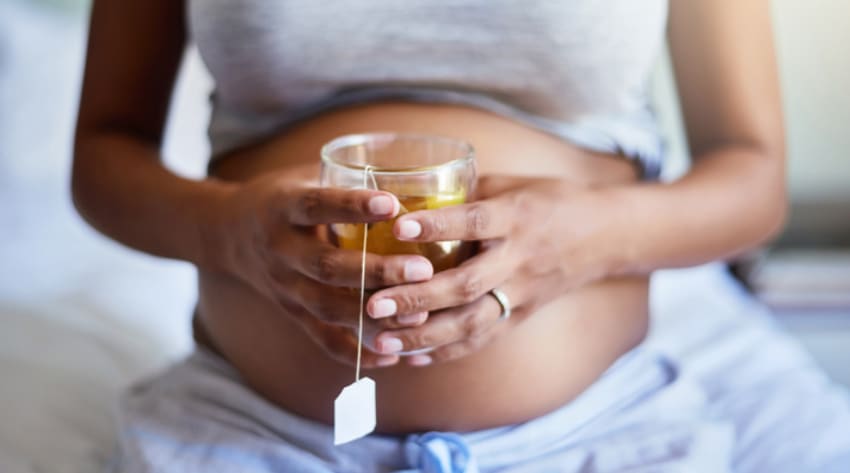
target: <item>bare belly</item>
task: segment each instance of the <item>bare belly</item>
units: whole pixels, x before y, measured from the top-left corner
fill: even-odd
[[[378,385],[378,431],[386,433],[402,433],[427,430],[474,430],[519,422],[543,415],[570,401],[592,383],[612,362],[642,340],[647,329],[648,279],[637,277],[602,281],[563,295],[475,354],[453,362],[417,368],[404,365],[367,372]],[[455,106],[387,103],[336,110],[311,120],[254,149],[241,151],[236,158],[223,157],[211,171],[221,179],[242,180],[284,167],[318,162],[319,147],[339,134],[384,130],[435,133],[466,139],[476,146],[479,174],[496,173],[522,175],[559,176],[587,185],[617,185],[636,180],[637,168],[624,159],[580,150],[555,138],[488,113]],[[238,369],[245,382],[268,400],[293,413],[325,423],[332,423],[334,397],[342,387],[353,381],[353,369],[329,358],[274,304],[230,276],[200,272],[200,300],[196,326],[199,342],[213,346]]]

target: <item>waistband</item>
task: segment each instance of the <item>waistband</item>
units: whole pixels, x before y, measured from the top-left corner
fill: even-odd
[[[312,454],[324,458],[331,464],[340,465],[341,471],[388,471],[387,465],[407,464],[410,468],[393,470],[402,473],[477,473],[483,470],[494,470],[544,457],[555,452],[569,451],[571,445],[584,441],[598,429],[611,429],[611,417],[628,418],[620,415],[674,382],[678,376],[675,369],[663,356],[638,347],[620,358],[592,385],[574,400],[550,413],[524,423],[465,433],[443,432],[423,432],[402,437],[374,435],[334,448],[332,427],[300,417],[278,408],[267,406],[260,412],[250,407],[253,416],[263,417],[265,425],[273,425],[277,435],[288,442],[300,445]],[[239,375],[225,360],[204,349],[198,349],[187,361],[189,365],[235,380]],[[559,455],[559,465],[582,461],[581,451],[573,455]]]

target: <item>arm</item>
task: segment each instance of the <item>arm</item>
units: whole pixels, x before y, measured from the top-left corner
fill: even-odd
[[[783,224],[786,211],[784,138],[779,88],[771,30],[768,0],[671,2],[670,40],[675,72],[694,165],[686,176],[668,185],[652,184],[612,190],[607,197],[612,207],[622,209],[615,221],[626,239],[612,267],[613,273],[644,273],[659,268],[685,266],[733,256],[756,246],[777,233]]]
[[[523,189],[519,179],[510,197],[466,208],[464,212],[449,209],[443,213],[453,222],[434,224],[440,218],[424,219],[422,239],[442,239],[498,236],[487,230],[474,235],[463,231],[474,210],[477,221],[528,220],[537,201],[547,208],[538,212],[546,228],[564,241],[559,260],[572,265],[579,261],[590,279],[627,274],[645,274],[659,268],[688,266],[733,256],[761,244],[780,230],[786,214],[784,136],[778,80],[774,54],[768,0],[671,1],[670,42],[687,131],[694,163],[688,174],[674,183],[649,183],[584,191],[551,184]],[[519,212],[512,203],[518,198],[524,203]],[[449,229],[435,236],[434,227]],[[490,198],[503,193],[497,189]]]
[[[356,327],[359,299],[347,288],[360,286],[361,252],[338,250],[315,236],[315,225],[332,222],[371,222],[389,219],[399,211],[399,203],[391,193],[363,190],[317,189],[298,168],[286,168],[245,183],[228,183],[211,179],[197,181],[180,178],[162,166],[159,152],[170,95],[185,43],[185,2],[174,0],[96,0],[93,7],[86,69],[76,134],[72,182],[73,201],[83,217],[98,230],[124,244],[147,253],[189,261],[203,269],[229,273],[280,307],[282,316],[292,316],[316,342],[337,359],[353,364],[356,354],[349,328]],[[367,255],[366,284],[370,289],[431,278],[429,274],[406,270],[417,264],[432,271],[429,261],[421,256],[401,255],[385,256]],[[363,366],[384,366],[396,363],[399,357],[364,353]],[[263,153],[263,143],[243,152]],[[380,326],[398,327],[395,323]]]
[[[126,245],[155,255],[186,260],[206,268],[219,267],[213,242],[208,240],[214,216],[210,211],[223,196],[232,190],[232,185],[210,180],[198,182],[180,178],[167,170],[161,163],[159,151],[172,88],[185,46],[184,2],[164,0],[133,2],[102,0],[93,3],[86,67],[75,141],[72,186],[74,202],[81,215],[95,228]]]
[[[572,289],[595,280],[650,272],[656,269],[692,265],[736,255],[765,241],[780,229],[785,213],[784,150],[779,93],[767,0],[671,1],[670,39],[694,164],[688,174],[674,183],[649,183],[592,189],[579,188],[563,180],[502,177],[490,177],[479,180],[481,200],[472,204],[407,214],[397,220],[394,231],[400,239],[417,241],[484,240],[485,251],[456,268],[439,273],[429,282],[383,289],[372,296],[367,306],[372,317],[432,311],[450,315],[419,326],[378,335],[378,349],[387,335],[401,338],[407,351],[432,345],[441,347],[429,354],[428,361],[444,361],[465,356],[505,330],[505,324],[493,327],[501,308],[485,293],[496,286],[508,295],[514,310],[511,325],[533,314],[537,308]],[[396,310],[389,314],[378,310],[378,300],[394,299]]]

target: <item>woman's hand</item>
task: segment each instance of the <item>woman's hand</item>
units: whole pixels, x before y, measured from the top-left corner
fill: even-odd
[[[241,185],[225,197],[219,208],[219,217],[210,238],[215,238],[222,269],[237,276],[297,320],[310,336],[332,356],[351,364],[356,358],[356,339],[352,334],[358,323],[362,255],[360,251],[338,249],[319,236],[320,225],[331,223],[375,222],[392,218],[399,212],[399,202],[392,194],[380,191],[321,188],[302,177],[299,171],[291,170],[265,176]],[[367,254],[365,284],[368,290],[431,279],[433,268],[425,257],[414,255],[386,256]],[[399,361],[394,354],[381,356],[365,353],[364,366],[387,366]],[[402,326],[389,319],[368,327],[372,335],[382,328]]]
[[[484,177],[479,182],[479,200],[473,203],[440,209],[414,212],[400,217],[395,223],[394,232],[399,239],[423,242],[454,240],[481,240],[482,252],[458,267],[438,273],[430,281],[387,288],[372,295],[367,305],[370,316],[380,318],[425,312],[432,313],[426,323],[419,326],[383,331],[376,339],[376,349],[385,354],[435,347],[430,353],[407,358],[408,364],[421,365],[458,358],[477,350],[509,326],[520,322],[540,307],[571,289],[603,277],[607,272],[606,249],[611,235],[604,235],[604,208],[598,192],[557,179],[497,177]],[[502,290],[511,302],[512,316],[506,322],[499,322],[501,307],[489,291],[494,288]]]

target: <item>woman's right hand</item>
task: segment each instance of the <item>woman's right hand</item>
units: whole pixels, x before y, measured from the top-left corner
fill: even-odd
[[[361,251],[339,249],[320,237],[320,226],[332,223],[358,223],[388,220],[397,215],[400,205],[395,195],[383,191],[322,188],[295,169],[265,175],[238,185],[225,197],[218,210],[217,224],[212,232],[221,268],[238,277],[268,299],[278,304],[284,312],[294,317],[314,340],[333,357],[343,362],[354,363],[356,359],[356,334],[360,300],[358,291],[361,281]],[[395,255],[385,256],[366,253],[365,289],[376,289],[406,283],[430,280],[434,268],[425,257],[414,255]],[[364,317],[366,326],[364,340],[369,341],[382,329],[401,327],[398,320],[376,322]],[[393,365],[399,357],[374,354],[364,350],[362,363],[365,367]],[[407,326],[423,323],[426,315],[403,322]]]

